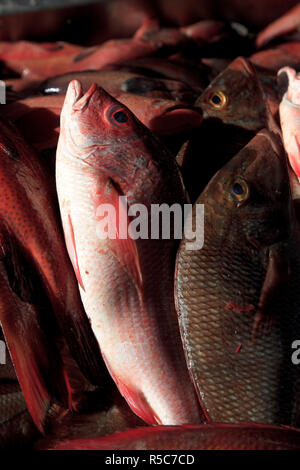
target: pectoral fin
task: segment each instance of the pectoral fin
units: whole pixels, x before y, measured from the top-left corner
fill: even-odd
[[[79,267],[78,259],[73,226],[71,216],[69,213],[65,231],[65,236],[67,249],[74,269],[77,280],[82,289],[85,290],[82,279]]]
[[[286,286],[290,276],[290,271],[289,258],[286,245],[285,243],[279,243],[270,247],[268,255],[268,264],[265,279],[262,287],[258,304],[258,309],[255,316],[252,333],[252,340],[254,343],[256,335],[261,331],[269,332],[275,319],[274,312],[274,306],[279,295]]]
[[[291,138],[291,146],[290,146],[288,155],[290,163],[297,177],[300,178],[300,148],[299,137],[295,135],[294,134]]]
[[[140,290],[142,283],[142,276],[138,252],[136,242],[133,238],[130,232],[130,222],[124,200],[119,198],[123,195],[115,186],[112,181],[109,180],[106,187],[100,189],[97,193],[95,209],[102,204],[109,204],[115,209],[115,219],[116,223],[114,229],[113,227],[109,236],[114,237],[110,246],[111,251],[113,252],[123,267],[130,275],[136,285]]]

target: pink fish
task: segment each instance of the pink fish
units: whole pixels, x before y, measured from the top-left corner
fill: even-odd
[[[288,156],[291,165],[299,180],[300,178],[300,75],[293,69],[289,67],[285,67],[279,70],[278,75],[281,80],[286,75],[288,82],[288,86],[279,107],[280,119],[283,137],[284,146]]]
[[[162,145],[134,116],[127,108],[94,84],[83,96],[81,83],[75,80],[69,85],[61,117],[61,129],[57,152],[56,176],[59,201],[66,242],[80,288],[81,297],[106,364],[121,393],[125,398],[132,410],[149,424],[169,424],[198,423],[203,420],[187,370],[182,347],[174,302],[174,257],[176,250],[176,242],[171,235],[170,239],[132,239],[129,216],[119,196],[126,196],[129,209],[134,208],[133,204],[144,204],[147,209],[147,224],[151,219],[150,204],[184,204],[185,195],[179,173],[172,157]],[[110,204],[122,218],[123,236],[116,230],[112,229],[111,238],[104,239],[99,210],[102,204]]]

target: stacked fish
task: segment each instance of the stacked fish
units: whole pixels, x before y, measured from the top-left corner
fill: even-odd
[[[7,103],[0,108],[1,249],[0,268],[0,322],[9,354],[6,366],[0,365],[0,447],[27,446],[43,434],[37,448],[74,449],[300,449],[300,360],[294,350],[300,343],[300,184],[300,43],[299,39],[300,7],[296,7],[256,36],[241,25],[205,20],[180,28],[162,27],[156,19],[149,18],[130,39],[111,40],[90,48],[64,43],[0,43],[1,72],[7,88]],[[204,208],[202,245],[194,250],[185,231],[180,244],[174,226],[166,237],[160,232],[148,237],[141,227],[151,227],[153,207],[178,207],[183,210],[190,202],[194,205],[187,217],[195,233],[199,205]],[[111,224],[110,236],[104,236],[103,209],[112,208],[121,225]],[[139,213],[140,237],[132,236],[132,220]]]

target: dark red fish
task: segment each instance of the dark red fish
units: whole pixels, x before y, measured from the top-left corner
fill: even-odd
[[[0,177],[2,190],[4,195],[0,202],[1,268],[1,289],[3,293],[0,320],[19,380],[34,420],[41,429],[44,415],[44,406],[54,389],[62,391],[56,393],[65,404],[69,399],[68,381],[63,388],[61,384],[67,380],[62,368],[51,337],[55,323],[52,319],[42,293],[44,292],[49,299],[57,321],[72,353],[83,370],[92,381],[101,382],[103,371],[100,353],[89,323],[82,306],[73,271],[66,250],[55,210],[57,204],[49,178],[44,172],[34,151],[27,145],[22,137],[13,126],[0,121]]]
[[[195,204],[193,210],[194,216],[198,204],[204,204],[204,246],[199,249],[188,248],[188,240],[182,240],[177,256],[176,287],[177,306],[187,361],[202,403],[213,421],[235,422],[248,420],[273,424],[292,424],[297,426],[299,422],[299,366],[292,364],[292,342],[300,337],[300,300],[298,284],[300,271],[299,232],[292,204],[286,158],[280,139],[269,131],[262,130],[233,158],[213,177]]]
[[[160,426],[136,429],[131,430],[100,438],[66,440],[53,445],[50,449],[55,450],[300,450],[300,431],[296,428],[252,423],[234,424],[220,424],[216,423],[199,426]],[[171,461],[170,456],[166,456],[166,463]]]

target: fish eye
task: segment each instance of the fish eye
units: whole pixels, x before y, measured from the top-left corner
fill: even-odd
[[[229,192],[230,192],[230,196],[236,201],[241,202],[245,201],[248,198],[249,194],[249,189],[248,185],[245,181],[241,179],[237,179],[231,184]]]
[[[128,120],[128,116],[122,111],[118,111],[113,114],[113,118],[119,123],[126,123]]]
[[[120,106],[118,105],[113,105],[107,110],[106,115],[107,118],[109,122],[116,125],[121,126],[125,125],[129,120],[129,118],[128,114],[124,108],[120,108]]]
[[[214,92],[210,95],[209,102],[214,108],[221,109],[226,105],[227,101],[227,99],[225,95],[222,91],[217,91],[215,92]]]

